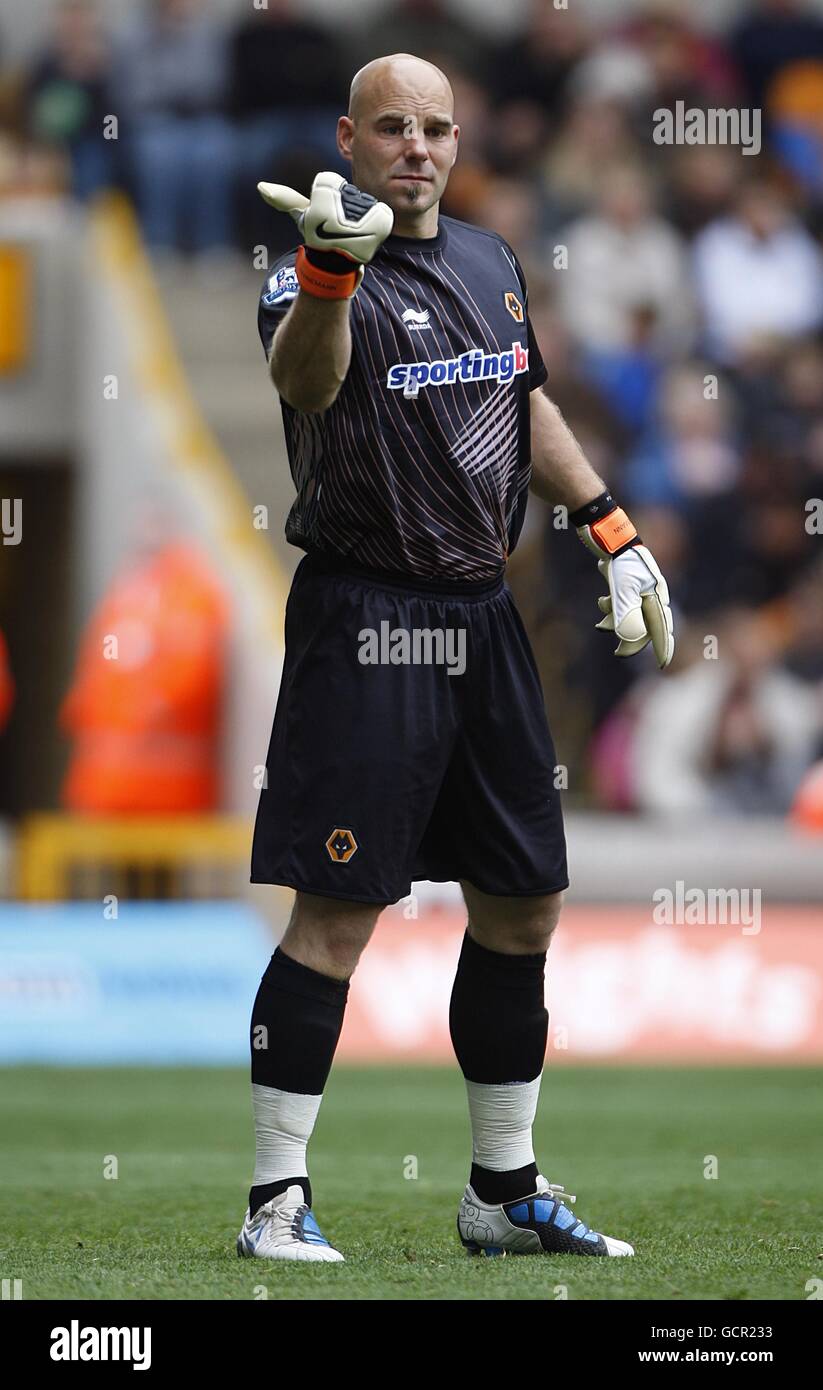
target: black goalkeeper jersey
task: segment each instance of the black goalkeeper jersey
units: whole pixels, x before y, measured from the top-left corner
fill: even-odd
[[[303,414],[281,401],[290,466],[297,494],[285,528],[289,543],[359,566],[402,572],[425,578],[483,582],[500,576],[522,530],[531,469],[529,394],[548,377],[528,320],[526,284],[520,263],[507,243],[496,234],[441,215],[437,236],[427,239],[389,236],[367,269],[351,306],[352,357],[347,376],[334,403],[323,413]],[[298,292],[294,248],[270,270],[259,304],[259,331],[267,355],[276,329]]]

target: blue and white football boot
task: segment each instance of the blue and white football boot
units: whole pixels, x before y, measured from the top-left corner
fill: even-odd
[[[306,1203],[302,1188],[297,1183],[262,1205],[252,1219],[248,1209],[236,1243],[237,1253],[239,1257],[257,1257],[278,1260],[341,1262],[345,1259],[324,1237],[311,1210]]]
[[[471,1186],[467,1186],[459,1208],[457,1224],[461,1241],[470,1255],[542,1254],[568,1254],[598,1256],[633,1256],[635,1251],[629,1243],[592,1231],[564,1203],[575,1203],[577,1197],[565,1193],[562,1186],[550,1183],[539,1174],[535,1193],[516,1200],[496,1205],[486,1204],[478,1198]]]

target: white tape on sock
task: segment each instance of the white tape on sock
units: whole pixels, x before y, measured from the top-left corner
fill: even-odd
[[[288,1092],[252,1083],[252,1094],[256,1139],[256,1160],[252,1186],[258,1186],[285,1178],[307,1176],[306,1149],[319,1111],[322,1095],[306,1095]]]
[[[466,1081],[473,1140],[473,1162],[492,1171],[510,1171],[534,1162],[532,1128],[537,1107],[541,1080],[540,1075],[532,1081],[523,1083],[485,1084]]]

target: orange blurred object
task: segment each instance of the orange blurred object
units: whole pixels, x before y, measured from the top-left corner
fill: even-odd
[[[805,829],[823,833],[823,759],[811,767],[801,782],[790,811],[790,818],[793,823]]]
[[[778,120],[802,122],[820,127],[823,120],[823,64],[815,58],[792,63],[781,68],[769,87],[767,101],[771,117]]]
[[[62,794],[63,804],[70,810],[100,814],[193,812],[215,809],[219,796],[219,748],[228,610],[225,593],[202,554],[185,543],[170,543],[117,578],[91,620],[79,653],[73,683],[60,711],[60,725],[73,737],[74,745]]]

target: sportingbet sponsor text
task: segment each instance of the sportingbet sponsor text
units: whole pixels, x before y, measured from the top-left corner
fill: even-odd
[[[390,390],[403,390],[406,395],[416,394],[421,387],[439,386],[494,378],[502,384],[507,384],[514,376],[528,371],[529,352],[521,344],[514,342],[510,350],[498,353],[490,353],[478,348],[469,349],[455,358],[395,364],[389,368],[386,384]]]

